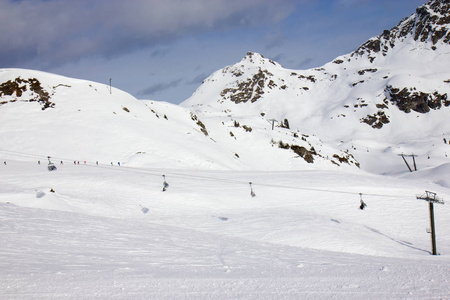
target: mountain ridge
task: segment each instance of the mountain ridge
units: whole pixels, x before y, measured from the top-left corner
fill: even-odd
[[[450,44],[450,31],[449,27],[450,21],[450,2],[446,0],[432,0],[417,8],[415,13],[410,16],[400,21],[398,25],[388,30],[386,30],[380,35],[370,39],[355,50],[351,56],[357,55],[362,56],[367,53],[368,57],[372,63],[375,58],[369,54],[381,52],[384,57],[389,51],[395,47],[396,42],[402,41],[411,35],[414,41],[418,41],[422,42],[431,41],[430,49],[436,50],[439,43]]]
[[[433,0],[418,8],[415,13],[401,21],[398,25],[376,37],[370,39],[353,52],[339,57],[321,67],[305,70],[285,69],[279,64],[257,53],[249,52],[240,62],[217,71],[207,78],[194,94],[180,105],[194,110],[198,113],[207,115],[210,108],[232,115],[237,119],[250,116],[263,117],[267,121],[276,120],[280,127],[287,119],[292,130],[300,130],[302,134],[316,135],[330,145],[342,145],[341,150],[354,154],[357,160],[369,160],[368,154],[353,150],[355,143],[364,144],[365,152],[378,151],[380,155],[386,151],[391,152],[392,159],[403,152],[413,152],[419,155],[447,158],[447,149],[442,145],[438,149],[428,144],[430,140],[432,145],[449,139],[447,116],[450,103],[448,96],[450,89],[450,73],[447,67],[450,63],[450,46],[447,38],[450,34],[448,18],[443,12],[448,12],[449,2]],[[423,142],[411,146],[410,140]]]

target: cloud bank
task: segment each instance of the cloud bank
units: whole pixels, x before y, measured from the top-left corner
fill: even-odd
[[[39,60],[42,65],[59,64],[88,56],[112,57],[133,51],[140,48],[168,42],[182,36],[199,34],[210,31],[223,31],[264,24],[273,24],[286,18],[295,8],[295,0],[188,0],[132,0],[128,1],[118,0],[79,0],[75,1],[59,0],[0,0],[0,27],[2,31],[0,38],[0,65],[5,66],[13,66],[21,61]]]

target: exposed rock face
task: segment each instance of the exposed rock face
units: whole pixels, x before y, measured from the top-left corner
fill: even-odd
[[[191,119],[200,127],[200,131],[206,136],[208,136],[209,133],[208,132],[205,125],[198,119],[197,115],[196,115],[191,112]]]
[[[229,88],[225,89],[221,92],[221,96],[224,97],[229,96],[231,101],[237,104],[242,102],[244,103],[248,101],[254,102],[258,100],[264,93],[263,87],[267,85],[271,87],[275,86],[274,82],[270,80],[270,77],[274,75],[266,70],[262,70],[261,67],[258,72],[251,77],[244,81],[240,82],[236,88]]]
[[[290,148],[293,151],[301,157],[307,162],[310,163],[314,163],[314,159],[313,155],[317,155],[317,154],[314,148],[312,148],[309,150],[308,150],[304,147],[296,145],[291,145]]]
[[[24,79],[18,77],[14,80],[9,80],[6,82],[0,84],[0,102],[0,106],[9,103],[18,101],[27,102],[40,102],[42,110],[49,108],[53,108],[55,104],[49,100],[51,99],[49,92],[44,89],[38,79],[34,78]],[[8,100],[1,100],[6,98],[6,96],[10,96]],[[29,93],[25,92],[29,91]]]
[[[443,106],[447,107],[450,106],[450,100],[447,99],[447,93],[443,94],[439,94],[436,90],[433,94],[417,91],[413,88],[404,88],[400,90],[399,88],[394,88],[388,85],[385,90],[385,91],[391,102],[395,105],[402,111],[409,114],[412,110],[421,113],[428,113],[432,109],[439,109]]]
[[[362,123],[365,123],[369,125],[373,128],[379,129],[383,127],[384,124],[388,124],[390,121],[388,117],[389,116],[386,116],[385,112],[381,110],[378,111],[378,112],[372,115],[369,115],[361,120]]]
[[[436,44],[440,41],[446,44],[450,44],[450,32],[449,28],[450,20],[450,0],[432,0],[417,9],[415,14],[402,20],[399,24],[390,30],[386,30],[380,35],[369,40],[352,53],[352,57],[367,55],[368,59],[372,62],[376,59],[376,54],[380,53],[385,57],[389,50],[395,47],[397,43],[402,41],[410,34],[415,41],[425,42],[429,40],[432,42],[432,49],[436,50]]]
[[[316,150],[306,138],[307,136],[303,134],[301,140],[305,142],[302,146],[295,144],[284,143],[281,139],[278,143],[278,148],[289,150],[293,151],[299,158],[303,158],[303,160],[309,164],[315,164],[315,158],[320,158],[324,159],[325,157],[316,151]],[[339,166],[343,163],[354,166],[360,168],[360,164],[356,160],[353,155],[347,152],[342,152],[339,154],[334,154],[330,157],[325,158],[333,164]]]

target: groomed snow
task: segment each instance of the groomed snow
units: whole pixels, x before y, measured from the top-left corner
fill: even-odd
[[[429,225],[427,203],[414,197],[428,189],[449,200],[450,192],[447,188],[429,181],[441,170],[414,173],[415,178],[404,178],[411,175],[377,176],[362,172],[322,171],[248,172],[151,169],[88,163],[74,166],[72,162],[57,163],[58,171],[48,172],[45,164],[38,165],[36,161],[10,161],[0,167],[0,235],[2,242],[0,253],[0,294],[3,299],[327,299],[443,299],[449,296],[450,218],[448,205],[435,205],[438,256],[430,255],[430,237],[426,230]],[[359,210],[360,192],[367,205],[365,210]],[[162,192],[164,174],[169,185],[167,192]],[[256,196],[251,198],[249,181]]]

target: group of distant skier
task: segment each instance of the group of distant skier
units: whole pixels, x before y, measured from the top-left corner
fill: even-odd
[[[74,160],[73,163],[75,165],[80,165],[80,161],[78,161]],[[37,162],[39,166],[41,163],[41,161],[39,160]],[[60,164],[61,165],[63,165],[63,161],[61,159]],[[121,166],[121,163],[119,162],[116,163],[118,164],[116,165]],[[7,163],[8,162],[4,161],[4,165],[7,165]],[[99,165],[99,163],[100,162],[96,161],[96,165]],[[115,163],[111,162],[111,166],[114,166],[114,164]],[[87,161],[84,161],[84,164],[87,164]],[[49,158],[49,163],[51,163],[50,159]]]
[[[75,165],[80,165],[80,161],[74,160],[73,163]],[[60,164],[61,165],[65,164],[64,163],[61,159]],[[37,162],[40,166],[41,162],[40,160],[39,160]],[[116,165],[121,166],[121,163],[119,162],[116,163],[118,164]],[[83,161],[83,162],[86,166],[87,162],[87,161]],[[99,165],[99,163],[100,162],[96,161],[96,165]],[[115,163],[111,162],[111,166],[114,166],[114,164]],[[4,163],[6,166],[6,161]],[[49,159],[49,163],[51,163],[50,161]]]

